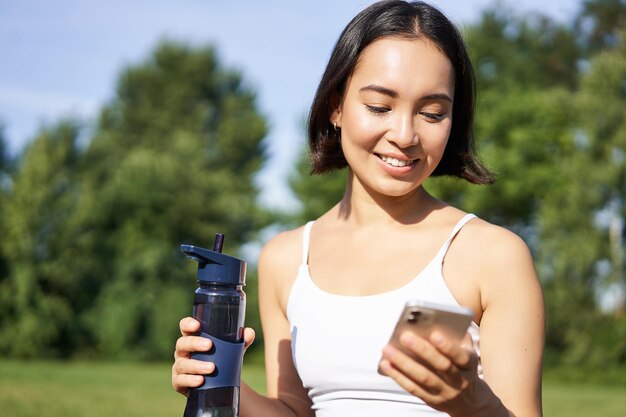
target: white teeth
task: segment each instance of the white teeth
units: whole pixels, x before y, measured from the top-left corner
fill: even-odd
[[[386,156],[381,154],[380,158],[385,162],[395,167],[404,167],[409,165],[413,163],[415,161],[413,160],[399,160],[395,158]]]

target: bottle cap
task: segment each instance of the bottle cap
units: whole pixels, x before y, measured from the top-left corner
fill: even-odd
[[[198,262],[198,266],[197,279],[199,283],[216,283],[236,285],[245,285],[246,266],[246,262],[237,258],[230,256],[221,253],[224,236],[223,234],[217,234],[215,239],[214,250],[210,250],[200,247],[189,245],[181,245],[180,250],[187,255],[188,258]]]

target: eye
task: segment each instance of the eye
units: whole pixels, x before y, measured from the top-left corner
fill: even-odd
[[[446,113],[440,113],[420,112],[420,115],[424,116],[428,121],[436,122],[441,120],[445,117]]]
[[[372,113],[377,115],[381,115],[386,113],[390,111],[391,110],[387,107],[375,106],[367,105],[368,104],[365,105],[368,111]]]

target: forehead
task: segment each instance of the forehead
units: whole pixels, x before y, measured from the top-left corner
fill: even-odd
[[[374,41],[361,52],[350,80],[350,86],[354,83],[379,83],[395,87],[402,91],[410,87],[431,90],[439,90],[443,89],[453,92],[454,88],[454,69],[450,61],[433,42],[425,38],[398,38],[386,37]]]

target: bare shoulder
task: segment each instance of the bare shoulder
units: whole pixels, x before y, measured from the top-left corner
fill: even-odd
[[[502,263],[532,261],[529,249],[523,239],[511,231],[503,227],[488,222],[480,218],[476,218],[466,224],[457,238],[457,244],[473,258],[481,259],[489,262],[492,266]]]
[[[259,259],[259,265],[271,270],[279,267],[281,269],[292,264],[297,266],[300,263],[302,254],[302,240],[304,226],[298,228],[281,232],[266,243],[261,252]]]
[[[510,230],[490,223],[477,217],[466,224],[456,238],[451,246],[449,260],[454,263],[456,271],[464,271],[479,288],[481,303],[484,309],[492,300],[508,300],[515,295],[540,296],[541,291],[530,250],[524,240]]]
[[[294,281],[300,264],[302,259],[302,240],[304,227],[300,227],[295,229],[282,232],[277,235],[267,242],[263,248],[259,257],[258,267],[260,291],[271,288],[283,307],[286,302],[286,296]]]

